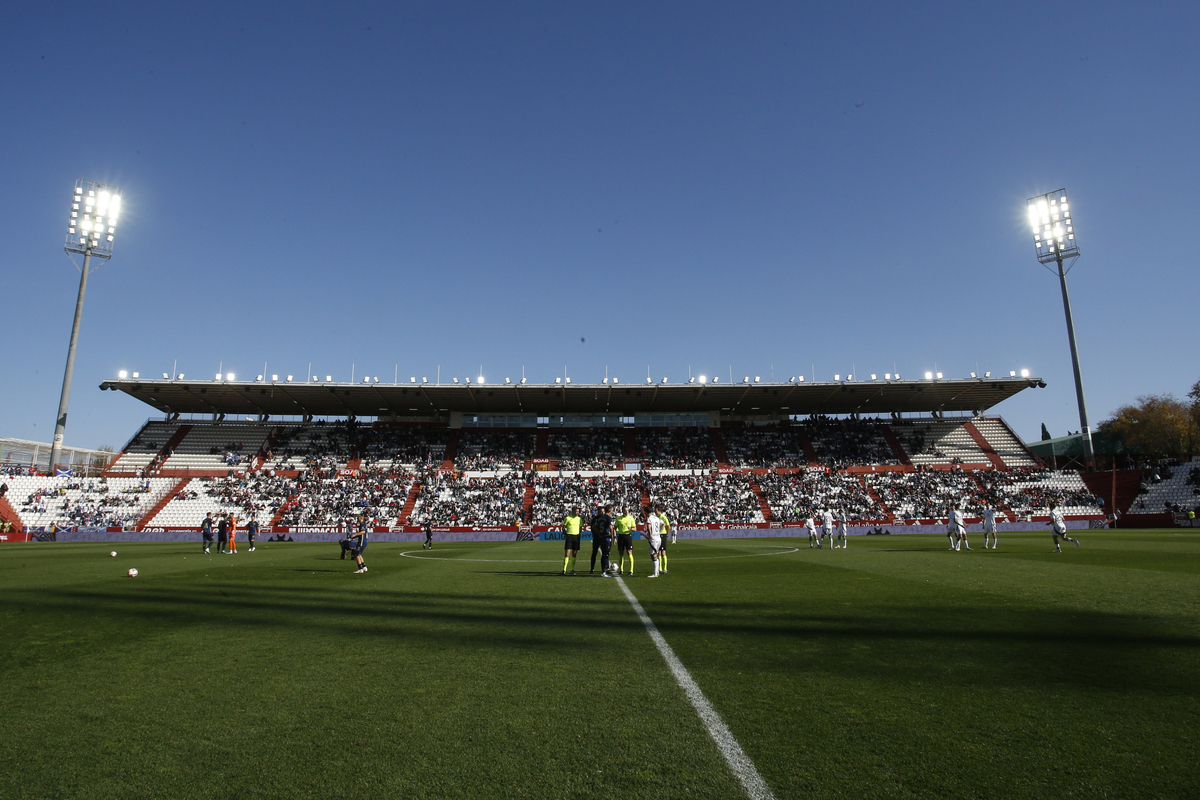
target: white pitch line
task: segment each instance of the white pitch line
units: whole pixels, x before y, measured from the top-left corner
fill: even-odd
[[[558,563],[562,561],[558,558],[538,559],[493,559],[448,557],[424,555],[416,551],[404,551],[399,554],[404,557],[420,560],[433,560],[494,563]],[[783,555],[795,552],[799,552],[799,548],[774,545],[770,547],[786,548],[777,551],[721,556],[686,556],[674,555],[673,559],[689,562],[703,560],[716,560]]]
[[[703,722],[722,755],[752,800],[775,800],[775,796],[750,759],[742,749],[730,731],[646,613],[636,597],[621,578],[617,578],[617,582],[633,607],[674,676]]]

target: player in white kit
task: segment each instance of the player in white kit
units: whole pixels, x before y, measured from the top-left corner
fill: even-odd
[[[822,540],[827,539],[831,550],[833,547],[833,534],[834,518],[829,508],[822,511]]]
[[[844,509],[839,509],[837,521],[838,523],[838,537],[841,549],[845,549],[847,546],[847,531],[848,521]]]
[[[997,534],[997,509],[993,507],[985,500],[984,509],[982,513],[983,519],[982,525],[985,539],[985,549],[988,549],[988,539],[990,535],[992,541],[991,548],[995,549],[998,543]]]
[[[1052,506],[1051,511],[1051,520],[1048,524],[1051,528],[1055,546],[1054,552],[1061,553],[1060,537],[1065,540],[1072,542],[1079,548],[1080,542],[1076,539],[1070,537],[1066,535],[1065,520],[1062,511],[1058,506]]]
[[[819,550],[821,546],[819,535],[817,535],[816,528],[813,517],[809,516],[805,520],[804,526],[808,533],[810,549],[812,549],[815,545]]]
[[[952,525],[958,540],[954,550],[958,550],[962,547],[969,551],[971,550],[967,540],[967,532],[964,512],[960,509],[953,509],[951,520]]]
[[[649,554],[653,564],[653,573],[648,577],[652,578],[659,577],[660,572],[659,561],[659,553],[662,543],[661,535],[662,531],[662,521],[657,507],[652,507],[647,515],[645,527],[645,531],[649,547]]]

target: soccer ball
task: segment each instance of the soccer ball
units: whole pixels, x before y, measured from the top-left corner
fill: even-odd
[[[111,551],[110,553],[110,557],[115,557],[117,556],[117,552],[115,551]]]
[[[130,568],[127,573],[129,577],[136,577],[138,574],[138,570],[135,568]]]

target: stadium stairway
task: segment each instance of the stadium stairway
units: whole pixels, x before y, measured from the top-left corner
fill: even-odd
[[[1006,517],[1008,521],[1012,522],[1017,520],[1017,516],[1007,504],[1001,502],[997,504],[997,510]],[[969,473],[971,478],[978,486],[983,495],[987,497],[987,488],[979,476],[973,472]]]
[[[173,451],[182,441],[193,426],[189,425],[180,425],[179,427],[159,452],[155,459],[151,461],[146,470],[147,475],[154,474],[162,465]]]
[[[895,456],[903,465],[912,466],[912,462],[890,425],[882,425],[882,433],[884,438],[892,449]]]
[[[623,429],[624,441],[624,457],[626,461],[640,461],[640,451],[634,430],[630,428]]]
[[[362,459],[360,458],[353,458],[348,460],[345,469],[352,471],[357,472],[361,469]]]
[[[441,470],[454,472],[454,462],[456,457],[460,434],[460,430],[451,430],[449,433],[446,449],[443,456],[443,461],[441,466]]]
[[[1007,466],[990,444],[971,421],[968,420],[963,422],[962,427],[971,437],[996,469],[1001,470],[1007,470]]]
[[[405,503],[397,520],[397,525],[407,525],[422,487],[422,482],[418,480],[413,483]]]
[[[144,531],[146,527],[150,526],[155,516],[181,491],[190,483],[191,478],[184,478],[180,480],[155,503],[142,517],[135,525],[135,530],[140,531]]]
[[[713,449],[718,462],[718,466],[724,468],[729,468],[727,452],[724,442],[719,430],[715,428],[710,428],[709,433]],[[759,492],[756,490],[756,496],[760,496],[760,500],[762,499]]]
[[[892,511],[889,507],[881,498],[869,482],[860,477],[859,479],[868,494],[877,505],[881,509],[889,523],[894,523],[895,517]]]
[[[1082,480],[1092,494],[1104,498],[1106,514],[1115,508],[1119,514],[1126,515],[1140,492],[1143,474],[1142,470],[1120,470],[1105,472],[1079,472]]]
[[[11,538],[10,541],[15,540],[23,541],[26,539],[24,526],[19,516],[4,497],[0,497],[0,520],[12,523],[12,533],[20,535],[19,538],[15,537]]]
[[[283,431],[283,427],[279,426],[272,429],[260,448],[252,465],[251,470],[256,471],[260,470],[267,459],[267,454],[273,450]]]
[[[536,434],[535,443],[535,447],[533,457],[536,459],[543,459],[548,458],[548,443],[549,429],[539,429]]]
[[[815,466],[820,464],[815,448],[805,429],[801,426],[797,431],[797,437],[803,449],[809,465]]]
[[[768,499],[756,480],[753,473],[747,473],[747,480],[749,487],[755,496],[759,504],[764,521],[769,523],[776,520],[769,504]]]
[[[524,524],[529,524],[531,519],[536,492],[533,482],[527,484],[522,506],[521,519]]]

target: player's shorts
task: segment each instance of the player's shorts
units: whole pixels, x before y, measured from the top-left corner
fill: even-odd
[[[208,531],[202,531],[202,537],[204,541],[209,542],[213,542],[214,536],[211,530]]]
[[[660,536],[660,544],[658,548],[660,552],[665,552],[669,543],[669,535]]]
[[[619,552],[628,552],[632,550],[632,543],[633,539],[632,534],[618,534],[617,539],[618,548]]]
[[[250,542],[254,542],[257,537],[257,533],[254,533],[247,531],[247,540]]]
[[[983,529],[985,533],[997,533],[997,528],[995,523],[989,524],[985,524]]]
[[[648,539],[649,551],[651,555],[656,554],[661,551],[662,543],[661,536],[655,536],[651,535]]]
[[[1063,537],[1067,536],[1067,530],[1063,527],[1056,526],[1052,526],[1052,530],[1054,534]]]
[[[576,551],[580,550],[581,540],[581,534],[566,534],[564,537],[564,542],[565,550]]]
[[[820,530],[822,536],[833,536],[833,529],[822,526]]]

